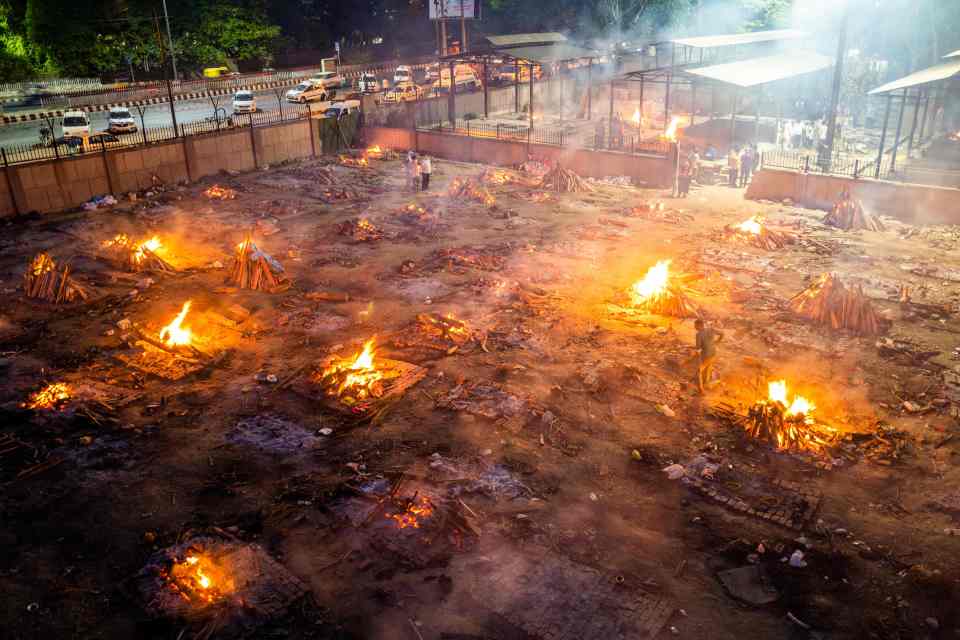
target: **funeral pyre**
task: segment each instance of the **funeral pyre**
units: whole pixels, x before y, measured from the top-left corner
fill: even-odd
[[[844,194],[840,201],[836,203],[831,211],[823,220],[823,224],[843,230],[855,230],[860,229],[874,231],[884,231],[885,227],[879,219],[865,211],[860,201],[853,198],[848,194]]]
[[[70,276],[70,265],[65,265],[59,269],[51,256],[46,253],[42,252],[34,257],[24,275],[23,289],[26,297],[56,303],[71,302],[88,299],[88,292]]]
[[[341,154],[338,159],[341,165],[346,166],[360,168],[365,168],[369,167],[369,160],[364,156],[353,156]]]
[[[334,355],[330,357],[323,367],[311,376],[311,381],[320,387],[328,398],[336,401],[337,405],[345,407],[355,413],[365,413],[371,410],[381,401],[397,395],[421,380],[427,371],[421,367],[394,360],[377,358],[374,348],[375,337],[365,342],[361,351],[353,357],[343,358]]]
[[[177,270],[159,255],[164,249],[159,237],[155,236],[145,240],[135,241],[125,234],[120,233],[108,240],[102,241],[101,246],[107,257],[119,267],[132,272],[149,271],[168,272],[168,274]]]
[[[435,508],[432,502],[428,497],[416,494],[405,500],[395,500],[401,504],[396,505],[395,509],[387,509],[394,511],[391,513],[386,513],[386,517],[394,521],[397,527],[401,529],[411,528],[419,529],[424,520],[430,518],[434,514]]]
[[[595,188],[574,172],[557,165],[547,172],[543,177],[539,185],[540,189],[566,193],[575,192],[593,192]]]
[[[766,398],[758,400],[750,407],[745,415],[726,404],[721,404],[711,409],[712,413],[742,428],[753,438],[766,442],[780,450],[820,452],[838,442],[838,434],[836,430],[817,421],[813,416],[815,405],[805,397],[798,395],[789,396],[786,380],[776,380],[768,382],[768,393]]]
[[[516,172],[490,167],[485,170],[479,179],[484,183],[496,186],[502,186],[512,184],[531,186],[536,182],[528,177]]]
[[[358,219],[351,219],[338,224],[337,229],[337,234],[349,237],[355,241],[360,242],[371,242],[379,240],[383,238],[384,233],[366,218],[360,218]]]
[[[215,184],[208,188],[203,192],[206,197],[210,199],[225,200],[236,199],[236,191],[229,187],[224,187]]]
[[[794,296],[789,302],[789,307],[795,314],[835,330],[847,329],[861,335],[877,335],[884,330],[886,323],[875,310],[859,285],[855,288],[845,286],[836,274],[824,273],[805,289]]]
[[[392,339],[391,344],[400,349],[413,349],[420,348],[449,355],[458,351],[469,343],[479,341],[482,337],[472,330],[467,323],[457,318],[451,313],[444,315],[433,313],[422,313],[417,315],[415,322],[405,330],[400,332]]]
[[[542,204],[554,202],[556,198],[552,193],[541,191],[531,191],[527,192],[519,192],[512,194],[517,198],[533,204]]]
[[[447,191],[447,197],[468,201],[474,201],[489,207],[496,204],[496,199],[491,193],[474,178],[465,178],[456,177],[451,183]]]
[[[653,314],[680,317],[694,317],[698,315],[698,310],[696,306],[688,296],[682,283],[682,279],[670,273],[671,260],[661,260],[648,270],[644,277],[633,284],[629,291],[630,302],[634,307]]]
[[[68,384],[60,382],[49,384],[42,389],[32,394],[23,406],[26,408],[34,410],[43,409],[54,409],[71,398],[71,390]]]
[[[754,246],[761,249],[770,250],[776,250],[794,242],[795,238],[790,234],[770,228],[766,223],[764,218],[760,216],[753,216],[747,220],[737,225],[727,225],[723,231],[723,240]]]
[[[667,208],[664,202],[660,201],[653,201],[651,202],[646,202],[640,205],[632,207],[624,211],[623,215],[627,217],[636,217],[648,220],[679,224],[684,222],[693,221],[693,216],[689,214]]]
[[[417,203],[409,203],[398,210],[395,214],[396,218],[403,223],[418,226],[436,224],[439,220],[439,216],[428,208],[424,207]]]
[[[365,150],[364,153],[366,157],[381,160],[394,160],[399,158],[398,153],[390,149],[384,149],[377,145],[372,145]]]
[[[234,255],[234,259],[228,282],[239,288],[277,292],[289,287],[289,281],[282,276],[284,272],[283,266],[275,259],[260,249],[253,241],[251,236],[247,235],[245,239],[237,245]]]

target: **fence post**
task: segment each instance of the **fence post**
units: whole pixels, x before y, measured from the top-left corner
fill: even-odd
[[[804,171],[808,173],[809,171],[809,156],[805,156],[804,161]]]
[[[0,147],[0,156],[2,156],[4,167],[4,173],[15,215],[20,215],[21,211],[18,202],[10,174],[10,169],[8,159],[4,148]]]
[[[250,137],[252,154],[253,158],[254,168],[259,169],[258,162],[254,128],[252,118],[252,113],[249,113],[248,116],[250,131]]]
[[[854,170],[853,178],[857,179],[859,175],[860,166],[859,165],[859,159],[855,159]]]
[[[108,189],[111,194],[114,193],[114,188],[109,163],[107,159],[105,143],[103,137],[100,138],[101,154],[108,185]]]

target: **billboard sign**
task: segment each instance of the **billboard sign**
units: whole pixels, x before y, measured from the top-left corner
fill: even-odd
[[[429,17],[431,20],[442,19],[460,19],[461,15],[467,19],[475,19],[480,17],[480,8],[481,0],[426,0],[429,8]]]

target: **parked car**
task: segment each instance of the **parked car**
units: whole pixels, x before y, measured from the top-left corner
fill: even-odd
[[[345,84],[344,79],[340,74],[330,71],[325,71],[314,76],[311,80],[320,86],[326,89],[340,87]]]
[[[399,65],[394,72],[393,82],[396,84],[407,82],[413,82],[413,76],[411,68],[406,65]]]
[[[233,111],[235,114],[244,113],[252,113],[257,110],[255,97],[252,91],[246,90],[238,90],[233,97]]]
[[[62,121],[62,132],[64,137],[80,137],[90,135],[90,122],[86,113],[82,111],[66,111]]]
[[[131,113],[128,109],[116,107],[110,109],[108,117],[108,131],[113,134],[129,133],[136,132],[138,128],[135,120]]]
[[[379,81],[374,74],[365,72],[361,74],[357,82],[358,90],[362,93],[372,93],[380,91],[381,87]]]
[[[341,118],[349,114],[360,112],[360,100],[348,100],[346,101],[336,102],[330,105],[324,112],[324,117],[329,118]]]
[[[317,99],[326,100],[327,91],[323,86],[319,84],[313,79],[309,79],[303,81],[293,88],[287,91],[284,98],[289,102],[304,103]]]
[[[400,103],[398,102],[414,101],[422,99],[424,94],[423,88],[413,83],[408,82],[400,84],[385,92],[383,96],[383,102]]]

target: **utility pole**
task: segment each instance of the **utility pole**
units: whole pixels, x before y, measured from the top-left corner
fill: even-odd
[[[161,63],[163,67],[167,91],[171,117],[174,133],[174,137],[178,137],[178,128],[177,124],[174,100],[172,90],[169,70],[164,59],[164,44],[160,33],[159,20],[155,13],[154,17],[156,32],[161,54]]]
[[[466,54],[467,44],[467,38],[466,23],[464,11],[464,0],[460,0],[461,34],[461,44],[460,51],[461,55]]]
[[[842,81],[843,65],[845,56],[847,32],[849,17],[849,5],[852,0],[848,0],[841,20],[835,64],[827,133],[824,148],[821,153],[820,164],[828,173],[831,167],[836,130],[837,112]]]
[[[174,79],[178,79],[174,50],[171,33],[168,13],[167,10],[166,0],[162,0],[169,45]]]

